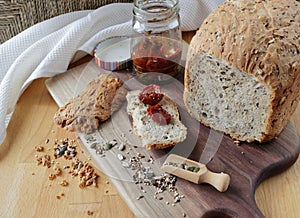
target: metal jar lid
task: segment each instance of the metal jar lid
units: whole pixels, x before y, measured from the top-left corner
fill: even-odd
[[[96,47],[94,51],[94,58],[96,62],[96,63],[99,67],[104,69],[113,71],[114,70],[122,70],[130,68],[132,64],[130,53],[130,38],[126,36],[115,36],[106,39],[100,42]]]

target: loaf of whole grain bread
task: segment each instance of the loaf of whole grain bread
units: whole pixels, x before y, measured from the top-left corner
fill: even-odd
[[[222,4],[208,16],[192,40],[189,49],[186,66],[184,98],[185,104],[190,114],[202,123],[214,129],[222,131],[230,135],[233,139],[251,142],[256,141],[263,142],[278,136],[285,126],[296,107],[299,100],[300,70],[300,2],[296,0],[228,0]]]

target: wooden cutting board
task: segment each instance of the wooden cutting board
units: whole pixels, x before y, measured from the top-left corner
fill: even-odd
[[[109,176],[114,185],[136,216],[141,217],[180,217],[184,215],[190,217],[263,217],[255,202],[254,194],[257,187],[264,179],[284,171],[295,162],[299,154],[299,137],[297,131],[290,122],[279,137],[267,143],[262,144],[256,143],[251,144],[243,143],[236,145],[232,139],[225,135],[221,138],[221,146],[217,148],[213,147],[219,143],[211,143],[204,148],[212,130],[203,126],[191,118],[185,110],[182,98],[183,83],[175,82],[162,86],[163,91],[173,98],[178,105],[182,121],[188,128],[188,136],[186,140],[171,149],[156,151],[147,151],[140,145],[140,141],[131,131],[131,123],[126,111],[126,104],[107,121],[103,123],[98,131],[88,136],[83,134],[77,133],[81,140],[84,147],[88,152],[99,169]],[[224,172],[229,174],[232,180],[227,192],[221,193],[209,185],[203,184],[197,185],[179,178],[175,184],[179,195],[184,196],[179,203],[173,203],[174,193],[166,191],[156,194],[156,187],[149,185],[135,184],[132,177],[137,171],[125,167],[130,158],[140,156],[144,167],[152,168],[156,176],[163,173],[160,168],[166,157],[173,152],[197,161],[205,159],[210,160],[206,167],[215,172]],[[46,86],[57,103],[60,107],[69,99],[78,95],[87,83],[102,73],[111,73],[101,70],[92,61],[71,69],[66,73],[46,80]],[[138,89],[142,87],[128,72],[114,73],[121,77],[128,89]],[[97,154],[92,145],[94,143],[105,143],[114,140],[119,144],[101,155]],[[121,151],[117,147],[122,143],[126,145],[125,150]],[[216,154],[211,157],[210,150],[217,150]],[[122,154],[125,160],[118,159],[118,154]]]

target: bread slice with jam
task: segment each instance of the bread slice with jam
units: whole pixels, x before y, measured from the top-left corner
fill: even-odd
[[[174,101],[164,94],[159,103],[160,106],[171,115],[171,119],[169,123],[160,124],[156,122],[151,118],[151,114],[147,111],[150,106],[148,104],[144,104],[139,98],[140,90],[136,90],[128,92],[126,98],[128,103],[127,108],[127,113],[132,117],[133,133],[140,137],[143,145],[149,150],[158,149],[163,149],[174,145],[185,140],[187,133],[187,129],[184,125],[179,118],[179,112],[177,106]]]

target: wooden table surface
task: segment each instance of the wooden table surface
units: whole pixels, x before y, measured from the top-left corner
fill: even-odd
[[[49,180],[49,175],[53,173],[53,169],[36,164],[37,155],[42,156],[46,154],[53,156],[53,149],[54,141],[67,138],[75,140],[78,153],[76,157],[83,161],[87,161],[93,164],[88,155],[82,150],[81,144],[76,142],[76,137],[74,133],[70,133],[57,127],[53,121],[53,117],[58,107],[48,92],[45,86],[45,79],[38,79],[29,86],[19,99],[10,123],[8,127],[6,140],[0,147],[0,170],[1,174],[0,185],[0,217],[73,217],[107,217],[134,217],[134,215],[117,192],[110,182],[109,178],[98,170],[98,187],[91,186],[83,188],[79,188],[79,177],[73,177],[68,173],[68,169],[63,169],[63,173],[53,180]],[[259,186],[255,195],[258,206],[266,217],[273,218],[280,218],[284,217],[297,218],[300,214],[300,157],[295,164],[284,172],[265,181]],[[300,104],[291,119],[300,133]],[[62,157],[57,159],[51,158],[61,167],[71,164],[72,160],[66,160]],[[184,38],[189,41],[193,33],[185,33]],[[36,147],[40,145],[44,147],[44,152],[37,152]],[[63,180],[68,181],[68,186],[63,186],[59,183]]]

